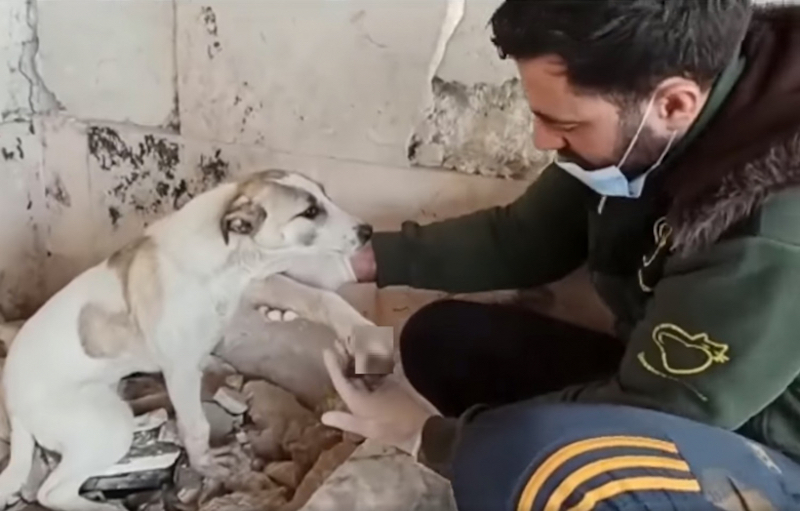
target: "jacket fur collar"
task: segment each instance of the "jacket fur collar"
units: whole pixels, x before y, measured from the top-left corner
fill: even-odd
[[[672,227],[674,252],[685,254],[699,250],[715,242],[733,225],[749,216],[774,193],[800,184],[800,5],[784,5],[757,8],[742,47],[746,67],[723,107],[665,177],[663,188],[670,200],[669,222]]]

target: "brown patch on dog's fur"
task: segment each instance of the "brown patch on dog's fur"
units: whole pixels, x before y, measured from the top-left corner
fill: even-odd
[[[80,312],[78,320],[78,332],[82,347],[89,356],[95,358],[115,358],[124,353],[129,352],[132,346],[141,344],[142,340],[141,334],[136,327],[130,316],[127,312],[110,312],[95,304],[85,304]]]
[[[150,237],[142,237],[130,243],[110,256],[107,263],[109,269],[115,272],[120,281],[126,310],[118,311],[109,311],[95,304],[87,304],[81,310],[79,316],[79,334],[83,348],[89,356],[97,358],[113,358],[137,349],[145,343],[145,336],[151,333],[160,316],[163,302],[155,244]]]

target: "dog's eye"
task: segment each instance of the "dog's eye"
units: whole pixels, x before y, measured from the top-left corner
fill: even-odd
[[[320,208],[316,205],[311,205],[302,213],[299,215],[308,219],[314,219],[319,216],[320,212]]]

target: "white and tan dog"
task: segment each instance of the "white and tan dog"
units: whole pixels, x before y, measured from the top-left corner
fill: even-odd
[[[298,273],[308,274],[315,255],[333,254],[342,259],[362,246],[370,237],[372,228],[337,207],[318,184],[298,174],[266,170],[217,187],[194,198],[181,209],[149,226],[140,238],[74,279],[25,323],[10,348],[3,380],[11,429],[11,453],[9,465],[0,477],[0,507],[12,502],[27,479],[36,443],[61,455],[60,463],[39,488],[37,499],[43,506],[64,511],[108,511],[117,507],[83,498],[78,492],[84,481],[116,464],[130,449],[134,426],[132,411],[117,393],[118,383],[127,375],[143,372],[162,372],[176,413],[179,430],[191,464],[204,475],[220,476],[225,470],[209,448],[209,426],[201,405],[201,378],[205,360],[221,339],[222,332],[248,283],[269,277],[263,291],[274,306],[297,310],[311,319],[327,322],[339,336],[347,336],[353,325],[370,324],[335,293],[306,286],[276,273],[290,271],[295,260],[304,262]],[[332,288],[343,282],[319,282],[322,287]]]

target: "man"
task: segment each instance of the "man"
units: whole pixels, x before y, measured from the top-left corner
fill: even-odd
[[[399,340],[402,362],[410,383],[442,413],[433,416],[392,379],[374,394],[343,378],[334,357],[325,356],[332,378],[351,412],[326,414],[325,423],[395,445],[453,479],[456,497],[463,510],[660,509],[800,509],[800,349],[800,7],[753,8],[747,0],[506,0],[492,16],[493,41],[502,55],[514,59],[535,118],[534,141],[538,149],[555,151],[559,157],[513,204],[423,226],[407,221],[399,232],[376,233],[371,248],[351,261],[358,280],[458,292],[534,287],[558,280],[586,262],[597,290],[616,316],[616,336],[606,336],[512,307],[445,301],[425,307],[409,320]]]

